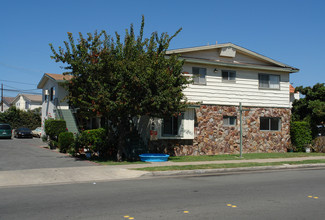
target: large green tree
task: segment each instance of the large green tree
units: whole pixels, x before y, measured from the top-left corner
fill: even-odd
[[[179,113],[185,109],[187,105],[183,92],[189,81],[182,73],[183,61],[179,60],[176,55],[167,56],[166,52],[169,46],[170,42],[181,30],[180,28],[174,35],[170,36],[166,33],[162,33],[159,37],[155,31],[151,34],[150,38],[144,38],[144,18],[143,16],[139,36],[135,35],[132,23],[130,28],[126,30],[123,43],[119,34],[115,32],[115,38],[111,37],[104,31],[93,33],[95,34],[88,33],[86,38],[79,32],[79,38],[77,43],[75,43],[72,33],[68,33],[68,37],[69,41],[64,42],[65,48],[60,47],[56,51],[51,43],[50,45],[54,55],[51,57],[57,61],[65,63],[68,72],[64,73],[73,76],[72,80],[68,83],[67,87],[69,92],[68,98],[72,104],[78,107],[81,114],[85,116],[93,115],[102,116],[108,119],[116,132],[118,142],[117,153],[117,159],[121,161],[123,151],[130,127],[130,120],[135,117],[146,115],[153,117],[158,117],[171,116]]]
[[[295,121],[308,121],[310,124],[315,135],[316,128],[316,124],[317,125],[325,124],[325,87],[324,83],[318,83],[311,87],[296,87],[296,91],[299,91],[304,97],[298,100],[294,100],[292,111],[292,119]]]

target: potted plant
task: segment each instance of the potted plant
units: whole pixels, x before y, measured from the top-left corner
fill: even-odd
[[[296,147],[294,145],[290,144],[287,148],[287,152],[292,152],[296,151]]]

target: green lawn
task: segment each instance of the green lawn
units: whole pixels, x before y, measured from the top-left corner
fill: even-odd
[[[251,153],[243,154],[243,156],[241,159],[239,154],[223,155],[212,155],[192,156],[178,156],[170,157],[169,160],[173,162],[186,162],[205,161],[226,160],[242,160],[257,159],[278,158],[285,158],[300,157],[321,156],[325,156],[325,154],[323,153],[310,153],[297,152],[293,153]]]
[[[325,156],[325,154],[323,153],[306,153],[299,152],[295,153],[255,153],[243,154],[242,158],[239,157],[239,154],[225,155],[213,155],[191,156],[173,156],[169,157],[169,161],[176,162],[187,162],[206,161],[227,160],[242,160],[257,159],[278,158],[285,158],[300,157],[321,156]],[[118,162],[107,160],[109,161],[97,160],[91,160],[94,162],[103,165],[122,165],[141,164],[145,164],[145,162],[138,161],[134,162],[130,162],[126,161],[122,162]]]
[[[214,164],[196,165],[172,166],[152,167],[140,168],[134,170],[151,171],[166,171],[187,170],[208,169],[233,168],[244,167],[269,166],[272,166],[288,164],[290,165],[303,164],[308,164],[325,163],[325,160],[306,160],[304,161],[293,161],[273,162],[265,162],[267,163],[260,162],[262,163],[254,162],[233,163],[227,164]]]

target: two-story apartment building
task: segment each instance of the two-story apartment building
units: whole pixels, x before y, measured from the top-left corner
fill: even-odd
[[[157,140],[149,142],[149,148],[151,152],[163,152],[175,155],[208,155],[228,153],[238,153],[240,144],[239,113],[239,103],[242,103],[243,108],[250,111],[244,111],[242,116],[243,138],[243,152],[285,152],[290,142],[290,123],[291,111],[289,83],[290,74],[299,71],[297,69],[231,43],[181,49],[167,51],[170,54],[179,54],[181,59],[185,59],[184,74],[193,77],[193,83],[186,88],[184,92],[190,103],[197,103],[177,117],[151,120],[147,119],[152,126],[139,126],[143,129],[157,129]]]
[[[144,141],[148,146],[150,152],[168,153],[172,155],[209,155],[239,152],[240,139],[239,104],[241,103],[245,110],[242,117],[243,139],[243,152],[285,152],[290,143],[290,119],[291,115],[290,92],[290,74],[299,71],[298,69],[287,65],[257,53],[231,43],[180,49],[168,51],[168,55],[175,54],[180,55],[180,59],[184,59],[183,74],[193,78],[193,82],[183,91],[191,105],[187,110],[181,113],[177,117],[157,118],[152,119],[145,116],[138,119],[138,131]],[[67,92],[57,84],[61,81],[69,79],[57,74],[45,74],[37,87],[43,89],[43,105],[42,120],[46,119],[51,111],[54,115],[54,111],[59,103],[49,102],[47,95],[51,95],[54,88],[55,94],[61,100]],[[63,101],[64,108],[68,108],[67,102]]]

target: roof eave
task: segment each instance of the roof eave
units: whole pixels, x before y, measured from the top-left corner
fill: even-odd
[[[187,62],[194,63],[206,64],[211,65],[228,67],[241,68],[251,69],[264,70],[276,71],[285,72],[294,73],[299,71],[299,69],[291,67],[279,67],[267,66],[263,66],[248,64],[243,64],[227,63],[219,62],[215,61],[201,60],[190,58],[184,58],[180,57],[180,59],[184,59],[186,63]]]

